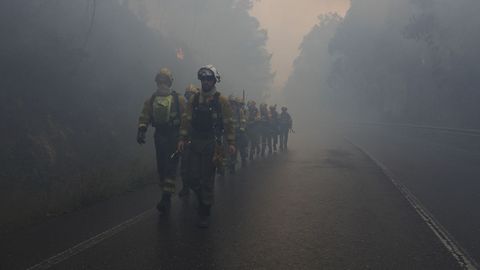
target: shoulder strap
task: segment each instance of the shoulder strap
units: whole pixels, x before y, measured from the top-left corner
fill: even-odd
[[[213,109],[216,111],[217,115],[217,128],[219,131],[223,130],[223,118],[222,107],[220,101],[220,93],[218,92],[216,92],[213,97]]]
[[[197,106],[198,108],[199,102],[200,93],[195,93],[192,104],[192,108],[195,109]]]
[[[156,93],[153,93],[150,98],[149,100],[150,112],[149,110],[150,118],[153,119],[153,104],[156,97],[157,96]]]
[[[220,93],[216,92],[213,97],[213,101],[212,105],[213,108],[217,113],[220,119],[222,116],[222,108],[220,100]]]

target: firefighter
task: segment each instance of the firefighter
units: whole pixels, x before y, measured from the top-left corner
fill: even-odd
[[[288,138],[290,130],[292,130],[292,119],[288,111],[287,107],[281,107],[281,112],[279,116],[279,120],[280,140],[280,151],[285,151],[287,150]]]
[[[188,105],[182,118],[182,123],[180,131],[180,139],[178,143],[178,151],[184,151],[186,143],[190,140],[188,159],[188,165],[187,176],[190,188],[196,193],[199,205],[198,208],[199,220],[198,227],[205,228],[209,226],[209,219],[211,207],[214,202],[214,194],[215,172],[216,167],[223,158],[223,144],[227,144],[229,154],[235,153],[235,133],[232,122],[232,111],[227,98],[223,96],[217,91],[216,84],[220,82],[220,75],[214,66],[208,65],[199,69],[197,76],[201,83],[201,91],[193,96]]]
[[[265,155],[266,148],[268,147],[268,154],[272,154],[272,149],[271,136],[270,125],[269,127],[271,117],[266,103],[262,103],[260,106],[260,121],[259,121],[261,141],[261,156],[264,157]]]
[[[189,144],[187,139],[187,144],[185,145],[184,150],[181,156],[181,164],[180,171],[183,185],[181,190],[179,193],[179,197],[184,197],[188,195],[189,195],[190,189],[188,185],[187,177],[188,163],[187,165],[188,160],[188,156],[189,150],[188,146]],[[195,94],[199,92],[199,90],[195,85],[191,84],[189,84],[185,90],[184,95],[187,106],[190,100]]]
[[[270,120],[269,124],[271,136],[271,141],[274,153],[275,152],[277,152],[277,148],[279,135],[279,115],[277,111],[277,106],[276,104],[269,107],[270,113]]]
[[[229,96],[229,101],[232,108],[233,116],[233,124],[235,129],[236,137],[236,151],[233,155],[229,156],[228,162],[228,166],[230,174],[235,174],[238,156],[240,153],[242,167],[246,167],[246,141],[245,128],[246,122],[245,113],[243,109],[243,101],[241,98],[237,98],[232,95]]]
[[[249,156],[249,160],[252,162],[256,154],[258,156],[260,153],[260,139],[259,126],[260,116],[259,111],[256,105],[255,101],[251,100],[247,104],[247,112],[246,110],[247,118],[246,133],[249,141],[250,147]]]
[[[156,154],[157,167],[159,178],[159,182],[162,192],[162,196],[160,201],[157,205],[157,209],[161,215],[169,211],[171,203],[171,195],[175,193],[175,186],[176,174],[178,163],[178,155],[176,155],[176,145],[178,140],[181,117],[185,108],[185,101],[183,97],[179,95],[171,89],[174,80],[172,73],[168,68],[163,68],[155,75],[155,81],[157,85],[156,91],[145,102],[138,121],[137,141],[140,145],[145,143],[147,128],[152,125],[155,128],[154,139]]]

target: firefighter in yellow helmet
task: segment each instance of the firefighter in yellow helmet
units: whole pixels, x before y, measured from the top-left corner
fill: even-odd
[[[234,114],[236,118],[236,124],[237,122],[236,131],[236,140],[237,152],[240,156],[241,162],[241,167],[246,167],[248,140],[246,132],[247,118],[245,107],[245,103],[243,99],[239,97],[236,97],[236,109],[235,107],[236,112]]]
[[[145,143],[147,128],[152,125],[155,129],[154,140],[156,152],[157,168],[159,176],[159,183],[162,190],[162,196],[160,201],[157,205],[157,210],[162,214],[169,212],[171,201],[171,196],[175,191],[175,185],[176,173],[178,162],[178,157],[176,154],[176,146],[178,138],[181,118],[185,108],[185,99],[172,90],[173,78],[172,72],[168,68],[163,68],[155,75],[155,81],[157,85],[157,89],[145,102],[139,118],[138,125],[137,141],[140,145]]]
[[[288,138],[290,130],[292,130],[292,118],[288,112],[287,106],[286,108],[285,106],[281,108],[281,112],[279,116],[279,120],[280,140],[280,151],[285,151],[287,150]]]
[[[261,156],[264,157],[267,146],[268,146],[268,154],[272,154],[272,147],[271,134],[269,125],[271,118],[271,116],[266,103],[262,103],[260,106],[260,119],[259,124],[260,128],[261,144],[262,145],[261,150]]]
[[[274,152],[277,152],[277,148],[279,136],[279,115],[277,111],[277,104],[269,106],[270,116],[270,121],[269,125],[271,136],[271,142],[273,149]]]
[[[236,165],[239,152],[241,157],[242,162],[242,166],[246,165],[245,139],[245,129],[246,121],[245,114],[243,110],[243,100],[230,94],[229,99],[230,105],[232,109],[232,120],[235,131],[236,143],[236,150],[233,154],[228,156],[227,163],[230,174],[235,174],[236,170]]]
[[[232,111],[227,98],[223,96],[217,91],[216,84],[220,82],[220,75],[213,65],[208,65],[199,69],[197,76],[202,85],[200,93],[195,94],[191,99],[182,118],[182,123],[180,131],[180,140],[178,144],[178,150],[183,151],[186,145],[190,140],[188,159],[188,179],[190,187],[196,194],[199,202],[198,212],[199,216],[199,227],[205,228],[209,226],[210,209],[214,201],[215,170],[218,163],[222,158],[223,144],[227,144],[227,147],[230,154],[235,153],[235,132],[232,122]]]
[[[188,174],[187,176],[189,166],[188,166],[189,144],[189,139],[186,145],[185,144],[184,150],[181,156],[181,162],[180,171],[183,185],[181,191],[180,190],[179,195],[180,197],[184,197],[186,196],[190,193],[190,189],[187,178],[188,178]],[[187,106],[190,99],[197,93],[199,93],[199,91],[198,87],[192,84],[189,84],[186,88],[184,94]]]

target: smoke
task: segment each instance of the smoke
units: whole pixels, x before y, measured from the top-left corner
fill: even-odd
[[[188,72],[192,83],[197,83],[195,73],[201,65],[212,64],[217,67],[223,77],[219,90],[227,94],[241,95],[243,89],[245,89],[249,98],[260,100],[268,96],[273,80],[270,65],[271,56],[265,48],[267,33],[259,29],[259,22],[249,14],[253,1],[245,0],[207,0],[203,1],[191,0],[146,0],[141,2],[137,1],[130,1],[130,7],[152,27],[161,33],[168,39],[173,41],[184,50],[184,58],[199,64]]]
[[[321,23],[314,27],[305,39],[301,47],[301,53],[295,63],[294,71],[288,81],[285,91],[294,112],[305,116],[306,122],[319,121],[317,116],[328,116],[328,120],[357,121],[381,121],[471,127],[478,127],[477,117],[479,110],[474,101],[479,99],[480,71],[477,65],[480,55],[476,49],[480,44],[480,35],[477,30],[480,25],[480,20],[476,13],[480,7],[479,2],[463,0],[454,2],[445,1],[413,0],[409,1],[397,0],[362,0],[353,2],[344,20],[332,15],[321,17]],[[303,109],[308,102],[317,110],[313,113],[308,113]]]
[[[144,102],[155,90],[154,76],[161,67],[169,67],[175,76],[174,89],[182,93],[187,83],[196,82],[196,73],[199,67],[206,64],[216,64],[223,76],[219,89],[225,94],[235,93],[240,96],[244,88],[249,98],[261,99],[268,95],[273,76],[270,71],[270,56],[265,49],[266,33],[259,30],[257,20],[249,15],[251,1],[198,0],[147,1],[105,0],[99,1],[7,0],[0,2],[0,58],[0,126],[4,131],[0,136],[0,175],[2,188],[0,205],[2,216],[1,230],[7,225],[26,224],[31,217],[44,217],[46,213],[64,212],[129,189],[155,181],[152,167],[154,155],[151,145],[139,149],[135,141],[138,115]],[[15,211],[28,208],[26,212]],[[152,142],[150,135],[146,141]],[[8,205],[18,205],[14,209]]]

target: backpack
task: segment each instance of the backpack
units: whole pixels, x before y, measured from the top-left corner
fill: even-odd
[[[173,91],[171,95],[163,96],[153,95],[151,99],[152,111],[152,126],[164,126],[166,125],[177,126],[180,124],[180,115],[179,98],[177,93]],[[176,109],[172,112],[172,102]]]

